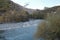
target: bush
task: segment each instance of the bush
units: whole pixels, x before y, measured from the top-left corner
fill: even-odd
[[[18,13],[17,11],[9,11],[5,13],[0,16],[0,23],[4,23],[13,22],[22,22],[30,20],[29,19],[29,13],[25,11],[21,10],[23,11]]]
[[[3,23],[4,21],[4,17],[2,16],[0,16],[0,23]]]
[[[39,10],[38,10],[36,11],[31,14],[30,13],[31,18],[36,19],[44,19],[46,15],[47,14]]]
[[[46,40],[59,40],[60,38],[60,14],[58,13],[54,13],[56,14],[50,14],[45,21],[41,23],[38,27],[37,31],[35,35],[36,38],[40,38],[41,37],[45,39]]]

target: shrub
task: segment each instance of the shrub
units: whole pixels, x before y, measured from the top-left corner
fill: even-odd
[[[47,14],[39,10],[36,10],[36,11],[31,14],[30,13],[31,18],[36,19],[44,19],[46,15]]]
[[[2,16],[0,16],[0,23],[3,23],[4,21],[4,17]]]
[[[40,38],[41,37],[45,39],[46,40],[59,40],[60,38],[60,14],[58,13],[54,14],[50,14],[45,21],[41,23],[38,27],[37,31],[35,35],[36,38]]]

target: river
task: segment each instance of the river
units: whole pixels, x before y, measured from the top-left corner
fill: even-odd
[[[0,30],[4,30],[4,32],[2,33],[0,33],[1,37],[0,36],[0,40],[33,40],[35,38],[33,36],[36,31],[38,24],[43,20],[31,20],[27,22],[12,23],[0,24]]]

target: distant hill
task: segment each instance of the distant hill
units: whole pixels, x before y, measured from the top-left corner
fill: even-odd
[[[52,12],[56,12],[59,8],[60,10],[60,5],[58,6],[56,6],[44,9],[43,12],[47,12],[51,13]]]
[[[60,6],[55,6],[53,7],[48,8],[50,7],[48,7],[42,10],[37,9],[36,11],[31,14],[31,18],[38,19],[42,19],[46,18],[49,14],[54,14],[59,12],[60,15]]]
[[[35,9],[24,8],[24,10],[28,12],[30,14],[31,14],[37,10]]]

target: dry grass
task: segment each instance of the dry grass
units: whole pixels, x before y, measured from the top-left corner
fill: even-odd
[[[35,35],[36,38],[40,38],[41,37],[45,39],[46,40],[56,40],[60,39],[60,14],[53,14],[55,15],[51,15],[47,17],[46,21],[41,23],[38,27],[37,31]]]

